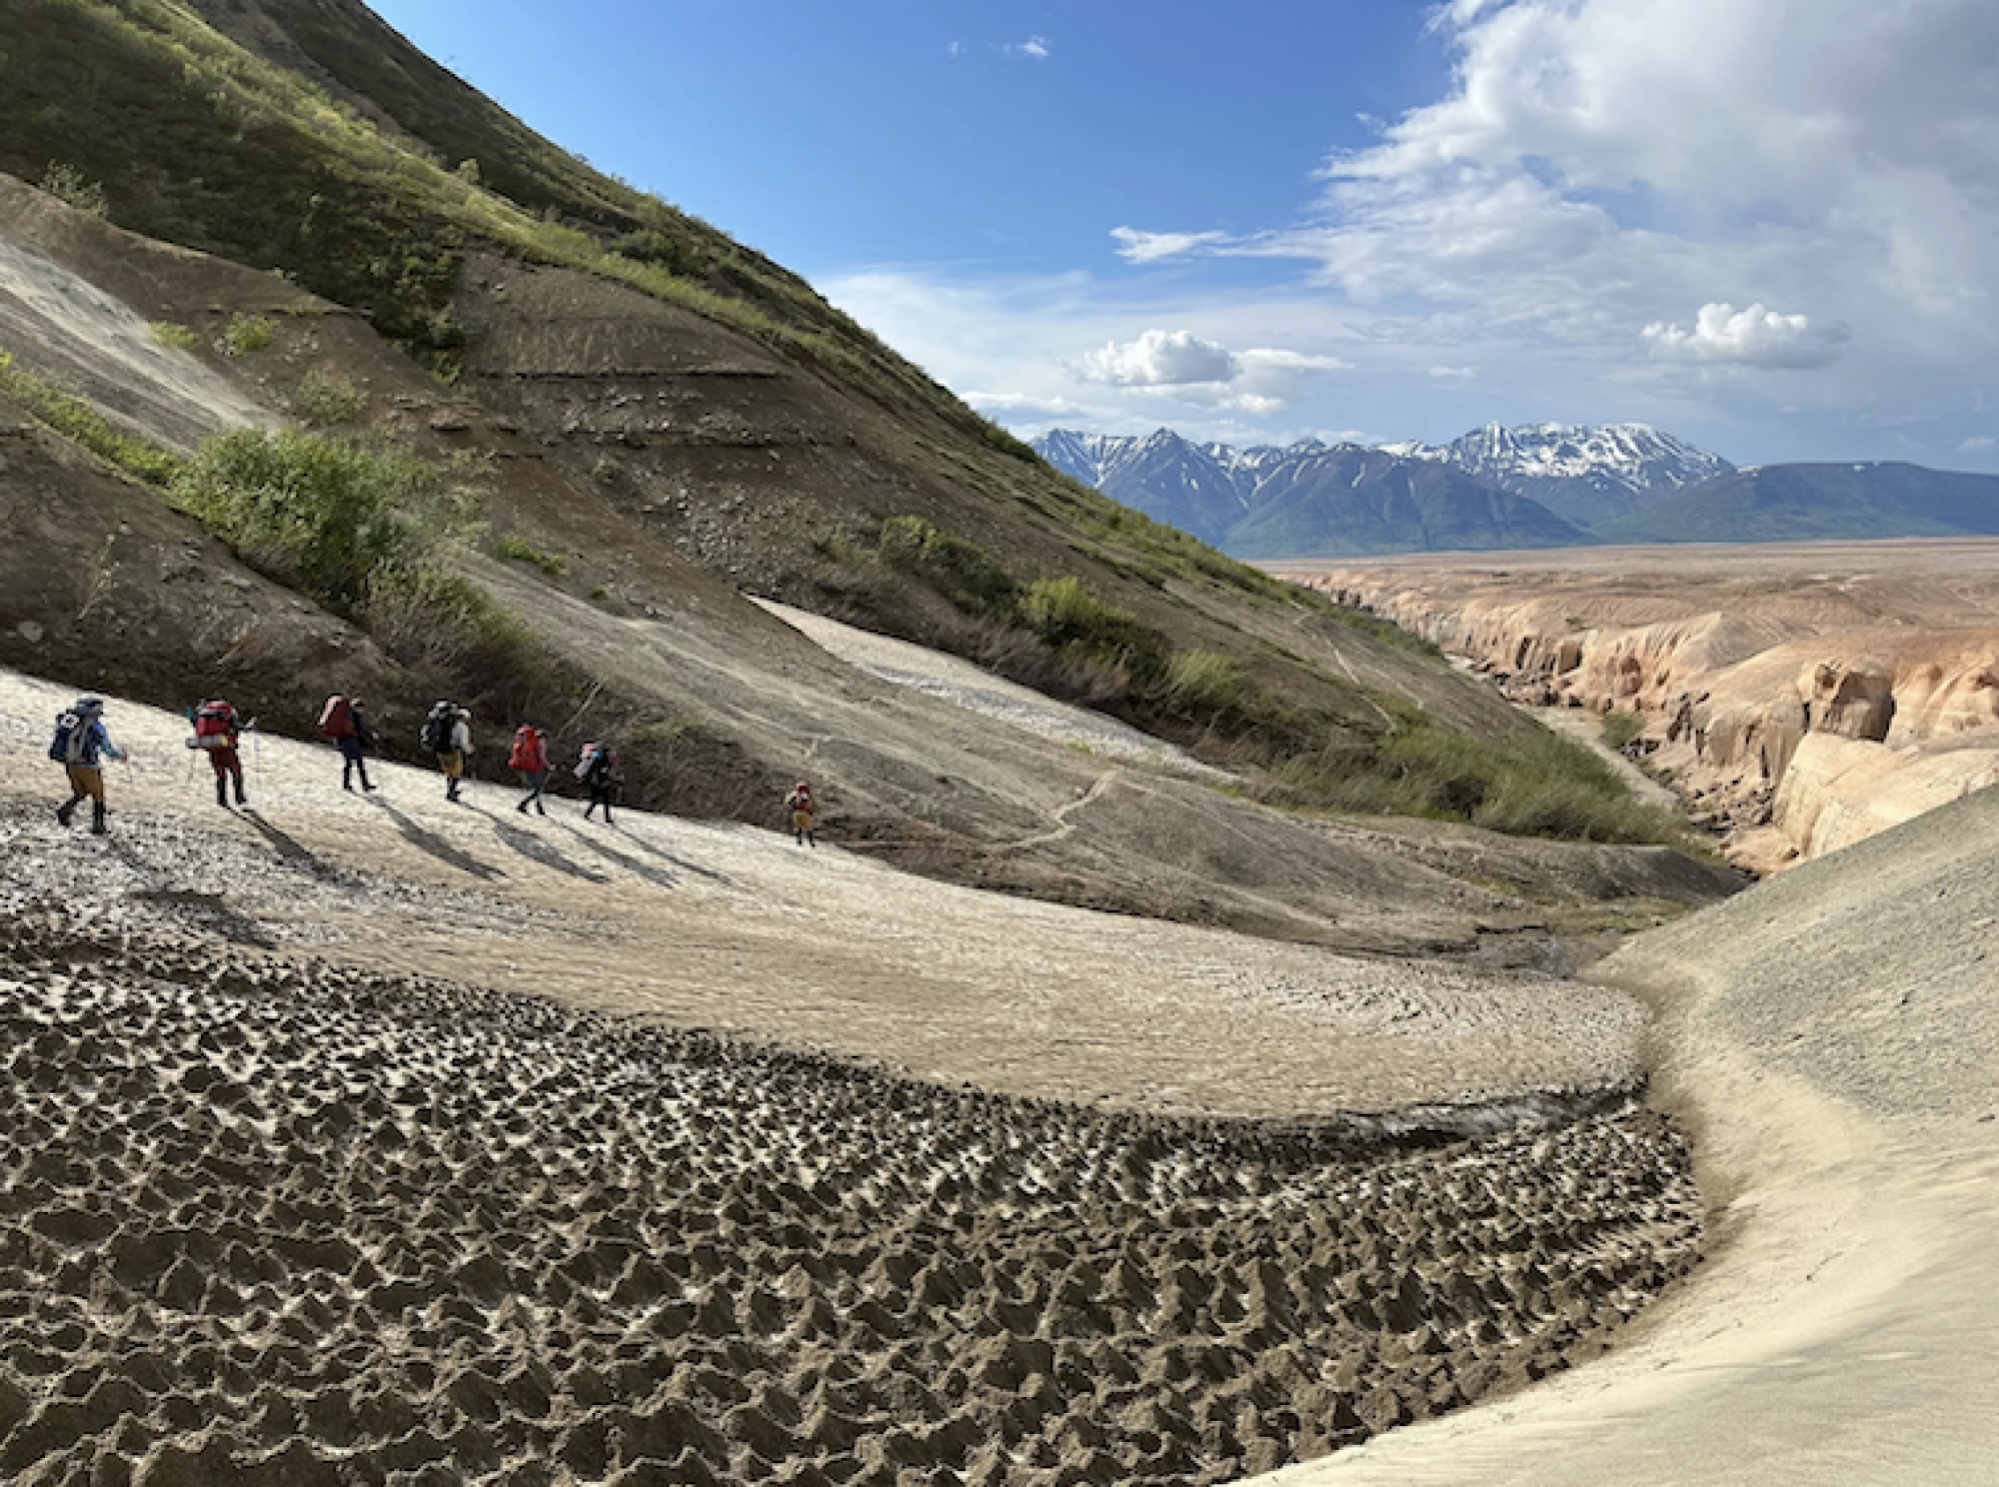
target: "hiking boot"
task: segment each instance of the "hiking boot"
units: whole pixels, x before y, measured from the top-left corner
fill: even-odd
[[[93,804],[93,815],[90,830],[92,834],[101,835],[106,834],[106,807],[101,804]]]
[[[537,814],[545,817],[547,813],[541,800],[537,799],[535,802],[535,809]]]
[[[59,824],[68,828],[72,823],[74,810],[82,797],[77,798],[57,809],[56,814]]]
[[[229,804],[226,781],[219,777],[216,783],[216,799],[218,806],[226,808]]]
[[[517,804],[517,812],[524,814],[528,813],[530,801],[524,800]]]

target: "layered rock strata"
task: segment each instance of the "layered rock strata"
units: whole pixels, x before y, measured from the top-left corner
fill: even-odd
[[[1764,554],[1763,569],[1688,555],[1682,573],[1661,573],[1653,552],[1566,558],[1567,568],[1513,554],[1502,568],[1449,564],[1286,574],[1345,603],[1387,616],[1493,676],[1509,696],[1526,704],[1636,713],[1643,724],[1625,750],[1670,780],[1696,814],[1727,836],[1737,859],[1763,872],[1837,848],[1999,779],[1999,567],[1986,544],[1961,544],[1941,553],[1923,545]]]
[[[1470,1144],[1420,1135],[1385,1145],[1341,1121],[1279,1123],[1137,1117],[916,1083],[864,1068],[485,992],[200,944],[107,935],[15,890],[5,930],[0,1154],[0,1474],[17,1483],[781,1482],[786,1483],[1211,1483],[1280,1465],[1538,1376],[1593,1348],[1694,1259],[1699,1210],[1680,1140],[1659,1117],[1628,1109]]]

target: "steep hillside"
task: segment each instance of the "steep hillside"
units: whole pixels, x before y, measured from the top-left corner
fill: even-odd
[[[1247,802],[1401,811],[1610,840],[1670,831],[1630,808],[1617,785],[1402,636],[1276,583],[1055,474],[774,267],[563,156],[413,54],[357,5],[219,6],[214,14],[260,49],[247,53],[176,5],[25,2],[7,47],[32,87],[0,96],[0,151],[63,198],[0,180],[0,320],[22,455],[1,472],[13,543],[0,659],[176,705],[220,683],[281,726],[302,727],[325,691],[367,689],[387,713],[399,752],[428,697],[466,697],[488,734],[530,715],[556,723],[565,745],[608,730],[624,738],[633,798],[695,814],[760,817],[802,768],[829,784],[844,833],[925,871],[1043,896],[1339,938],[1329,885],[1368,879],[1369,844],[1318,881],[1217,858],[1213,842],[1314,830]],[[929,718],[922,700],[850,670],[741,597],[747,591],[945,649],[1149,729],[1236,773],[1238,800],[1187,780],[1152,782],[1128,797],[1084,756]],[[326,581],[293,520],[331,518],[324,491],[303,500],[233,485],[225,461],[267,448],[217,434],[274,424],[308,431],[267,445],[315,468],[374,468],[422,495],[382,513],[390,560]],[[515,201],[383,119],[435,131],[456,149],[484,141],[513,160]],[[74,480],[73,516],[51,521],[47,482]],[[1241,902],[1200,881],[1204,863],[1252,888]],[[1163,886],[1128,866],[1163,859],[1186,869]],[[1203,838],[1185,828],[1217,814],[1246,824]],[[193,253],[113,226],[105,217],[178,239]]]

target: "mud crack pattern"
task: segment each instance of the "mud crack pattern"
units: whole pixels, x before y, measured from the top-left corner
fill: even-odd
[[[1312,1455],[1563,1366],[1693,1262],[1698,1210],[1680,1141],[1658,1117],[1631,1111],[1478,1142],[1369,1143],[1349,1127],[1127,1116],[912,1083],[879,1071],[487,993],[220,948],[92,937],[51,909],[27,909],[0,933],[0,1477],[22,1484],[658,1483],[933,1484],[1214,1483]]]

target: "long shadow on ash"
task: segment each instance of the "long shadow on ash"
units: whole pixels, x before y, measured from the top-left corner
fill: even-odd
[[[451,866],[485,881],[507,877],[504,871],[486,864],[419,824],[378,795],[369,795],[367,801],[389,816],[405,839],[420,850]]]
[[[619,827],[613,827],[627,844],[649,855],[670,863],[681,870],[725,886],[734,887],[733,881],[727,874],[689,862],[646,841],[641,837]]]
[[[494,824],[495,833],[503,844],[523,857],[561,873],[595,884],[611,882],[609,875],[577,862],[535,833],[517,824],[496,820]]]
[[[211,930],[233,943],[269,949],[277,944],[254,919],[228,903],[224,894],[175,886],[168,874],[146,859],[127,841],[114,836],[106,840],[110,854],[122,859],[135,876],[154,885],[129,891],[127,897],[168,910],[199,928]]]
[[[345,882],[349,876],[325,861],[251,807],[238,807],[236,813],[239,818],[247,822],[269,842],[281,860],[319,880],[327,882]]]
[[[634,875],[663,888],[671,889],[678,886],[678,880],[673,874],[645,863],[604,843],[574,824],[565,821],[560,824],[573,835],[582,846],[621,867]],[[614,826],[603,829],[615,830]]]

